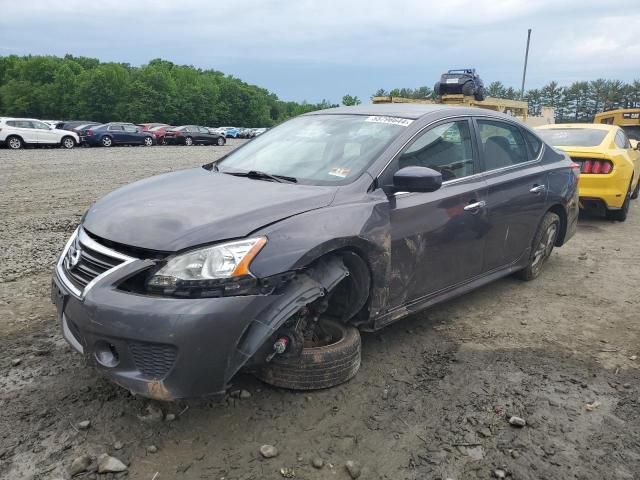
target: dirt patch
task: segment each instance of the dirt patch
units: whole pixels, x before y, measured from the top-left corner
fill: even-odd
[[[640,334],[638,286],[640,282],[640,252],[634,239],[640,234],[640,210],[636,201],[625,224],[581,218],[578,234],[567,246],[557,250],[539,280],[525,284],[509,277],[458,299],[413,316],[378,333],[363,335],[363,367],[354,380],[323,392],[299,393],[268,387],[247,374],[235,378],[233,389],[248,390],[250,398],[228,397],[218,402],[158,404],[134,396],[98,376],[61,338],[48,292],[51,267],[70,232],[90,202],[121,184],[156,173],[203,164],[232,147],[177,147],[0,151],[0,208],[6,213],[0,221],[0,447],[0,479],[66,479],[73,459],[86,454],[93,458],[88,471],[73,478],[198,479],[278,479],[291,468],[299,479],[350,479],[344,464],[350,459],[361,464],[363,479],[490,478],[500,469],[509,478],[637,479],[640,471],[640,359]],[[97,455],[108,453],[129,465],[128,473],[95,474]],[[262,444],[276,445],[280,455],[267,460],[258,453]],[[527,420],[523,428],[512,427],[507,420],[514,415]],[[312,460],[323,459],[323,468],[314,468]],[[88,430],[77,424],[90,419]]]

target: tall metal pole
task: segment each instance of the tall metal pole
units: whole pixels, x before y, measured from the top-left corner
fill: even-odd
[[[527,67],[530,42],[531,35],[532,29],[528,29],[525,57],[521,88],[520,97],[522,99],[524,98],[524,94],[525,82]]]

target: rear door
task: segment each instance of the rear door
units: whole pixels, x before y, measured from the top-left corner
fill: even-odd
[[[109,135],[113,138],[113,143],[117,144],[121,144],[126,143],[126,137],[122,125],[110,125],[108,128]]]
[[[123,128],[126,139],[126,143],[133,144],[139,144],[143,143],[144,133],[139,132],[138,128],[134,125],[124,125]]]
[[[207,128],[203,127],[198,127],[200,140],[201,143],[211,145],[213,142],[214,137],[211,134]]]
[[[534,234],[545,211],[547,187],[547,173],[540,164],[542,144],[537,138],[514,122],[505,121],[489,118],[475,117],[478,139],[482,154],[483,168],[488,189],[487,202],[489,228],[484,256],[483,272],[488,272],[512,264],[527,253],[532,244]]]
[[[438,122],[419,134],[390,164],[380,178],[381,185],[391,184],[395,171],[408,166],[422,166],[434,169],[442,173],[444,183],[438,191],[427,193],[396,193],[390,200],[391,233],[392,237],[391,252],[390,307],[394,307],[427,297],[470,280],[481,273],[485,241],[487,233],[486,200],[486,185],[479,173],[477,145],[472,130],[472,123],[468,117]]]

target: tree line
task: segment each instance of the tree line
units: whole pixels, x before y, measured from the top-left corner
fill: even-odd
[[[204,70],[189,66],[178,65],[162,59],[155,59],[137,68],[126,63],[101,62],[97,59],[67,55],[63,58],[52,56],[10,56],[0,57],[0,116],[34,117],[44,119],[77,119],[104,122],[113,121],[142,122],[161,122],[174,125],[193,124],[210,126],[233,125],[248,127],[268,127],[294,116],[310,111],[336,106],[325,100],[317,104],[282,101],[272,92],[216,70]]]
[[[525,92],[524,99],[528,101],[529,115],[539,115],[543,107],[554,107],[556,122],[592,122],[595,114],[603,111],[621,108],[640,108],[640,79],[627,83],[617,80],[598,79],[591,81],[577,81],[568,86],[561,86],[555,80],[538,89],[531,89]],[[435,99],[435,95],[431,87],[424,86],[413,89],[409,88],[398,88],[388,91],[384,89],[380,89],[371,96],[393,96],[417,99]],[[520,100],[520,92],[512,87],[507,87],[499,81],[492,81],[486,88],[487,96],[491,97]]]

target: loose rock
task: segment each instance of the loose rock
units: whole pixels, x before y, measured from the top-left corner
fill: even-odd
[[[76,475],[87,470],[91,463],[91,457],[87,455],[82,455],[82,456],[75,458],[72,463],[69,469],[69,473],[72,477]]]
[[[251,393],[250,392],[246,390],[242,390],[240,393],[240,398],[243,399],[247,399],[251,397]]]
[[[288,467],[284,467],[280,469],[280,474],[285,478],[295,478],[295,473],[294,469]]]
[[[167,422],[171,422],[175,420],[176,416],[176,415],[172,413],[168,413],[167,415],[166,413],[165,420]]]
[[[324,464],[324,463],[323,459],[319,457],[315,457],[312,461],[312,466],[317,469],[319,469],[323,468]]]
[[[506,477],[506,473],[504,470],[500,469],[496,469],[493,473],[495,478],[501,479],[505,479]]]
[[[264,458],[271,458],[275,457],[279,454],[278,449],[274,446],[266,444],[261,446],[259,450],[261,454]]]
[[[127,466],[123,462],[116,458],[112,457],[107,454],[103,454],[98,457],[98,473],[113,473],[122,472],[127,470]]]
[[[115,450],[119,450],[123,448],[123,443],[119,441],[116,441],[113,446],[113,447]]]
[[[11,361],[11,365],[14,367],[17,366],[21,364],[22,360],[21,358],[16,358]]]
[[[359,463],[351,460],[350,460],[345,463],[345,466],[351,478],[355,480],[356,479],[360,477],[361,473],[361,467]]]
[[[158,452],[158,448],[154,445],[149,445],[146,449],[147,452],[153,454],[154,454]]]
[[[77,425],[79,429],[84,430],[90,429],[89,428],[91,424],[92,423],[88,420],[83,420],[85,421],[80,421]]]
[[[526,421],[523,418],[515,416],[511,416],[509,419],[509,423],[513,426],[519,427],[523,427],[526,425]]]
[[[478,431],[478,433],[479,435],[485,438],[487,438],[492,436],[492,432],[491,431],[489,428],[483,428]]]

